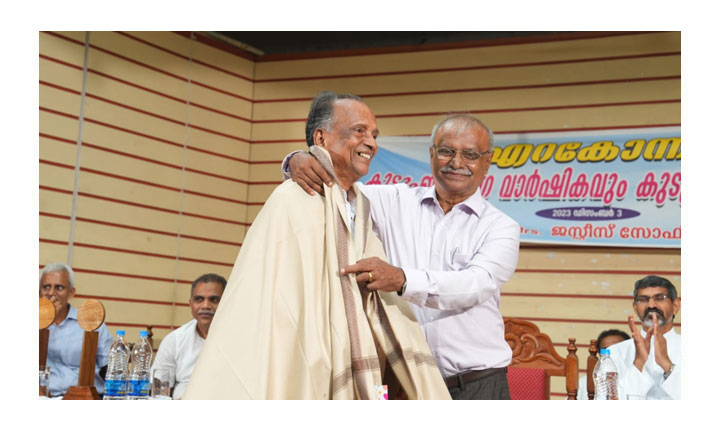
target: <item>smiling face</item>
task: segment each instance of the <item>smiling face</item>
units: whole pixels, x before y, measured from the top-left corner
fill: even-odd
[[[326,149],[330,154],[339,183],[344,190],[348,190],[352,184],[368,173],[370,162],[377,152],[377,143],[378,129],[374,114],[367,105],[362,102],[350,99],[339,99],[334,104],[334,121],[330,130],[317,129],[314,133],[314,144]]]
[[[439,128],[435,136],[435,140],[430,150],[431,166],[439,198],[456,203],[465,200],[475,193],[483,181],[489,169],[493,153],[482,154],[475,162],[469,162],[463,159],[461,152],[466,151],[481,153],[487,152],[490,147],[489,135],[486,130],[478,125],[471,128],[457,128],[450,121]],[[438,154],[437,148],[449,148],[455,151],[455,155],[449,160]]]

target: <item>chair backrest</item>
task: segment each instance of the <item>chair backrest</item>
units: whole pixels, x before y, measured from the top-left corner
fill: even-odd
[[[551,339],[547,334],[540,332],[536,325],[528,321],[512,318],[504,318],[505,326],[505,338],[513,352],[512,360],[508,370],[508,379],[510,387],[511,396],[516,395],[528,394],[522,387],[529,385],[528,378],[532,377],[536,380],[544,377],[544,383],[532,383],[534,387],[544,387],[544,399],[550,399],[550,376],[564,376],[566,381],[567,398],[574,401],[577,397],[578,369],[577,349],[574,338],[569,338],[568,353],[566,358],[561,357],[554,348]],[[529,374],[524,371],[512,371],[516,368],[542,370],[543,374],[537,373]],[[530,393],[538,397],[537,391]]]
[[[597,343],[597,339],[591,339],[589,349],[588,347],[589,355],[587,361],[587,374],[586,372],[588,400],[593,400],[595,391],[593,376],[593,372],[596,364],[598,360],[597,356],[598,350]]]

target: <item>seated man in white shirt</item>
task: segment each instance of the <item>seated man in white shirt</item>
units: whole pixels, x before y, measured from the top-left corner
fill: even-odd
[[[607,348],[620,342],[630,339],[630,335],[629,335],[623,331],[616,329],[608,329],[600,333],[597,339],[597,348],[598,350]],[[578,380],[578,389],[577,400],[588,400],[587,387],[587,375],[581,375]],[[591,376],[592,376],[593,371],[586,372]]]
[[[642,329],[637,326],[632,315],[628,317],[632,338],[612,346],[610,355],[617,367],[619,376],[618,389],[618,399],[634,398],[643,399],[680,399],[681,353],[681,335],[673,330],[673,322],[675,315],[680,311],[680,303],[675,286],[667,279],[652,275],[637,281],[635,285],[633,307],[641,321]]]
[[[194,281],[191,287],[191,294],[189,303],[193,319],[170,333],[163,339],[158,350],[152,369],[169,369],[174,371],[174,387],[172,391],[172,399],[181,399],[208,333],[211,324],[227,282],[225,278],[216,274],[210,273],[201,276]]]

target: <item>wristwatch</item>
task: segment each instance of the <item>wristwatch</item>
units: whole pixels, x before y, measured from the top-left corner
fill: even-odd
[[[402,296],[404,293],[406,289],[407,285],[407,279],[402,285],[400,290],[396,293],[398,293],[398,296]]]
[[[675,364],[673,363],[671,363],[670,369],[666,372],[664,373],[663,378],[664,379],[666,380],[671,374],[673,371],[675,367]]]

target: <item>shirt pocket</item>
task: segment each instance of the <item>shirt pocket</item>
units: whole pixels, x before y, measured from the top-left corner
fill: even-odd
[[[451,266],[453,270],[463,270],[467,268],[471,259],[474,254],[468,254],[457,252],[452,255],[451,260]]]

